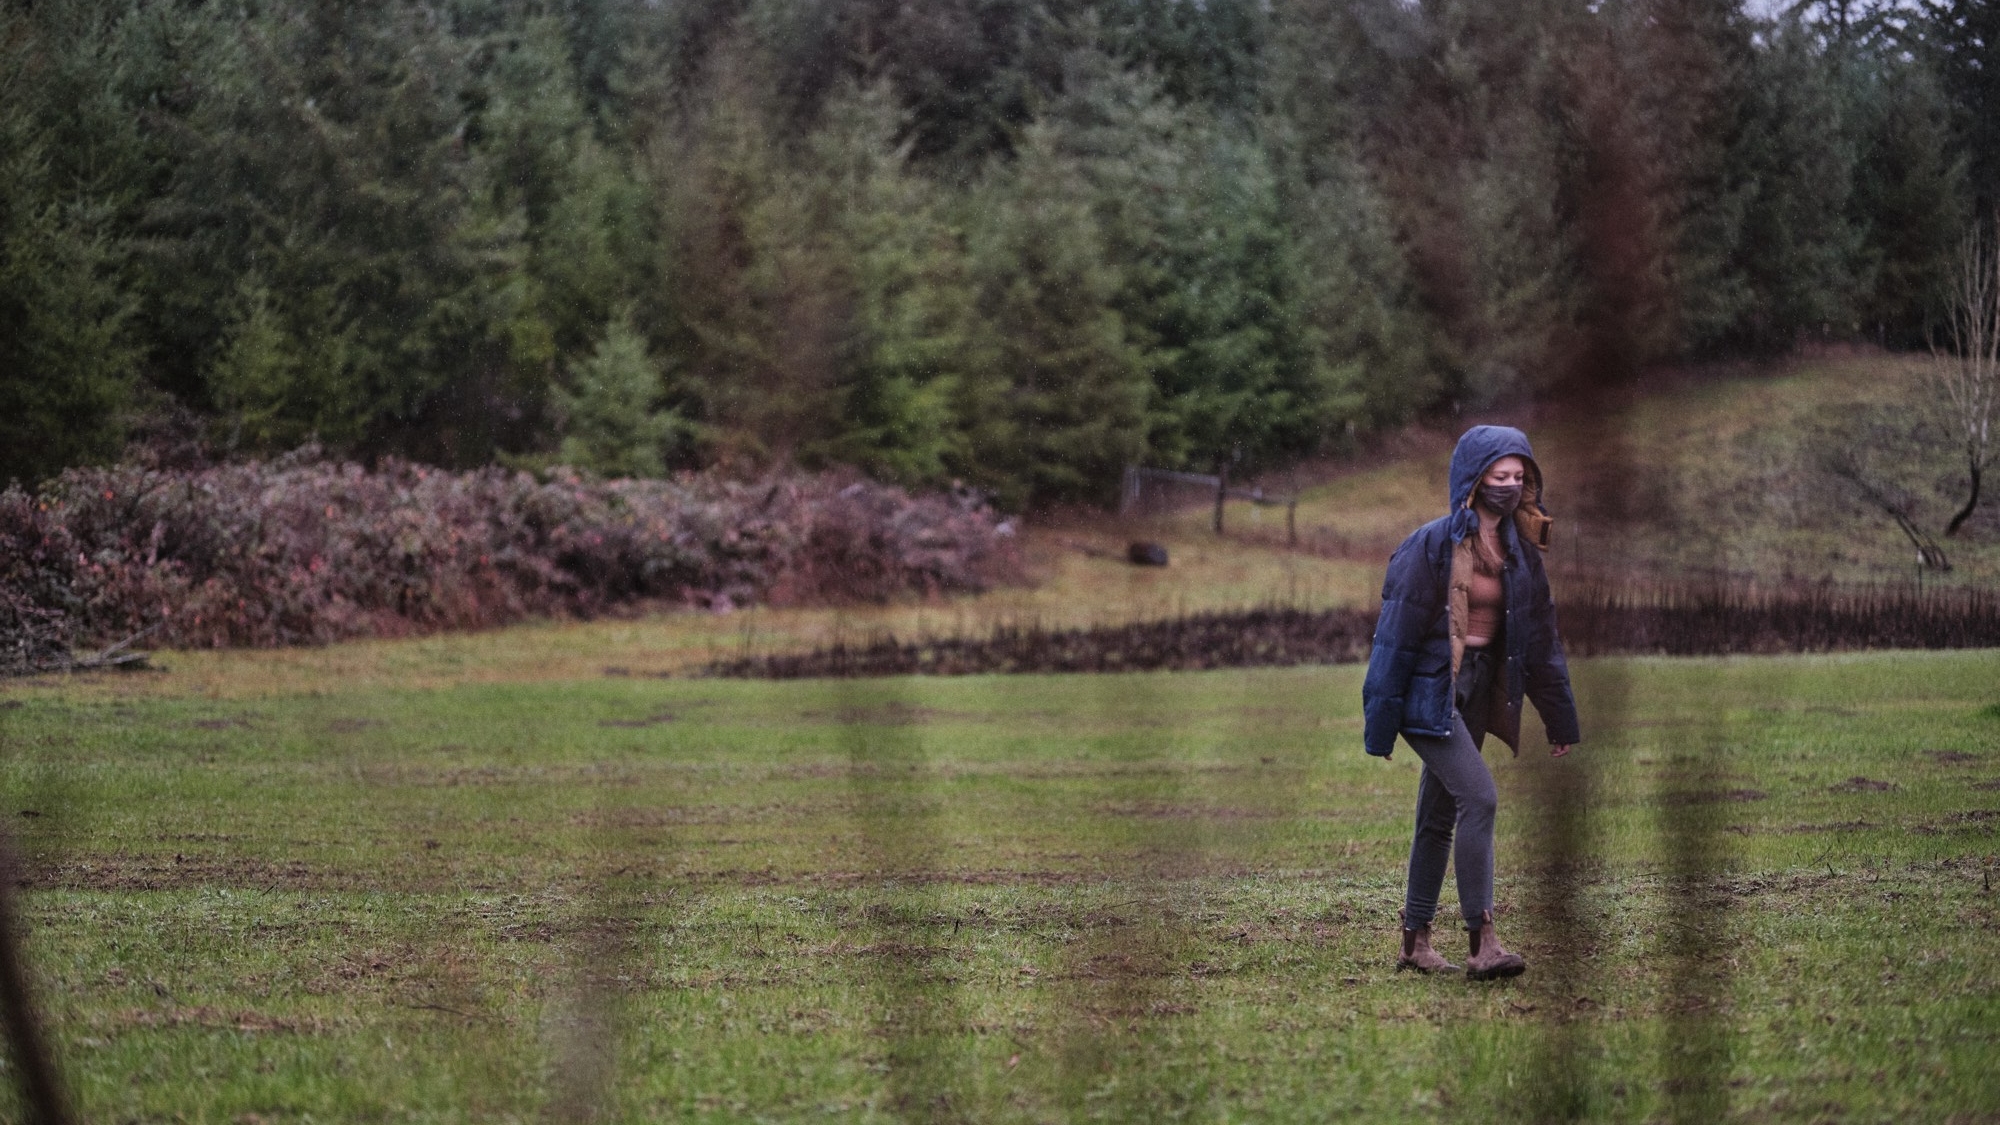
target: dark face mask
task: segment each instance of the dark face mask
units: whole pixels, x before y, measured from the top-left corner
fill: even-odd
[[[1511,515],[1521,504],[1523,489],[1519,484],[1502,486],[1482,485],[1480,489],[1480,503],[1490,511],[1501,516]]]

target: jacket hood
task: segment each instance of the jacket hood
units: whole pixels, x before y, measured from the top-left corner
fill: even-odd
[[[1450,462],[1451,534],[1456,543],[1477,528],[1477,514],[1471,509],[1475,490],[1489,467],[1502,457],[1515,456],[1522,458],[1526,469],[1522,501],[1515,517],[1517,527],[1523,538],[1546,551],[1549,541],[1549,529],[1553,522],[1542,505],[1542,476],[1526,435],[1515,427],[1480,425],[1469,429],[1458,441]]]

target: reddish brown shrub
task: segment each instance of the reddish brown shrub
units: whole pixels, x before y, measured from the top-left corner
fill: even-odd
[[[22,637],[54,616],[86,640],[115,639],[153,628],[153,643],[190,647],[320,643],[345,637],[481,627],[541,614],[590,615],[648,598],[719,607],[771,600],[883,599],[900,593],[978,590],[1018,574],[1018,558],[1004,525],[973,496],[924,496],[850,477],[788,475],[751,484],[702,474],[663,481],[596,481],[559,471],[548,479],[495,469],[458,473],[391,461],[374,470],[317,460],[309,450],[278,461],[175,471],[132,466],[67,471],[36,498],[11,489],[0,500],[0,638]]]

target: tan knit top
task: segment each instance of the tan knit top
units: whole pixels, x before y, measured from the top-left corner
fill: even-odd
[[[1483,573],[1484,568],[1475,568],[1471,578],[1466,643],[1468,647],[1482,647],[1498,635],[1504,612],[1504,596],[1500,575]]]

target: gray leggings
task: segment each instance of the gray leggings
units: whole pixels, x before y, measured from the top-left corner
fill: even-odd
[[[1479,750],[1484,734],[1475,735],[1457,714],[1449,738],[1403,735],[1423,763],[1408,870],[1404,925],[1413,929],[1429,925],[1435,914],[1448,860],[1455,866],[1460,903],[1468,930],[1476,930],[1493,900],[1493,844],[1497,794],[1493,778]],[[1483,652],[1467,651],[1455,691],[1459,711],[1483,717],[1493,677],[1492,658]]]

